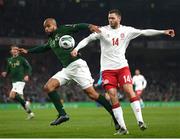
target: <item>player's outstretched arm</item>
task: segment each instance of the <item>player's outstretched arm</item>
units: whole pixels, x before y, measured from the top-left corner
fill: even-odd
[[[144,29],[146,30],[141,30],[140,33],[141,34],[145,36],[152,36],[164,34],[164,35],[168,35],[172,37],[176,36],[175,35],[175,31],[172,29],[162,30],[148,29]]]
[[[29,49],[19,48],[19,50],[20,52],[25,54],[30,53],[40,53],[45,52],[49,50],[51,50],[51,49],[48,44],[43,45],[35,46]]]
[[[98,26],[91,24],[89,26],[90,31],[93,32],[100,33],[101,31]]]
[[[78,43],[77,47],[73,49],[73,52],[72,50],[71,55],[72,57],[76,57],[78,53],[78,51],[86,46],[87,46],[88,43],[94,40],[95,40],[99,39],[100,35],[100,33],[93,33],[91,34],[87,37],[83,39],[83,40]]]

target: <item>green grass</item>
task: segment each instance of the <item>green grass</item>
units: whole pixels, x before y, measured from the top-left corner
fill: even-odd
[[[126,123],[128,129],[130,133],[129,135],[121,136],[120,135],[116,136],[113,135],[114,131],[114,127],[110,117],[104,110],[103,108],[88,107],[86,108],[66,108],[66,110],[70,116],[70,120],[69,121],[58,126],[49,126],[50,121],[56,118],[56,111],[53,109],[35,109],[34,111],[36,115],[35,119],[31,120],[25,120],[26,116],[23,110],[19,109],[0,109],[0,138],[7,138],[5,137],[12,138],[32,138],[30,137],[39,138],[72,138],[115,138],[124,137],[122,138],[129,137],[145,138],[164,137],[162,138],[180,137],[180,107],[147,107],[143,110],[144,118],[149,128],[145,131],[140,131],[136,123],[134,115],[129,107],[124,108],[124,116]]]

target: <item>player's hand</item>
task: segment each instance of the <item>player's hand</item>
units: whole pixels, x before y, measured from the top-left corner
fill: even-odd
[[[175,31],[172,29],[167,29],[169,30],[165,30],[165,34],[170,36],[173,37],[175,36]]]
[[[94,87],[98,87],[98,86],[97,82],[95,85],[94,83]]]
[[[90,31],[93,32],[100,33],[101,31],[98,26],[91,24],[89,26]]]
[[[71,52],[71,56],[74,57],[76,57],[78,55],[78,51],[75,49],[74,48]]]
[[[28,50],[23,48],[19,48],[20,53],[22,53],[27,54],[28,52]]]
[[[3,72],[1,73],[2,77],[6,77],[7,73],[8,72]]]
[[[28,82],[29,80],[29,76],[27,75],[25,76],[24,77],[24,81]]]

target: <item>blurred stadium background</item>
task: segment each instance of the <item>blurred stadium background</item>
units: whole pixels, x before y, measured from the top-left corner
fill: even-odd
[[[179,36],[180,28],[180,20],[178,20],[180,13],[180,0],[105,0],[51,0],[0,0],[0,71],[3,71],[5,59],[9,56],[9,45],[14,43],[22,47],[28,48],[36,44],[41,44],[47,41],[46,35],[44,33],[42,25],[45,18],[50,17],[56,18],[59,24],[67,24],[85,22],[100,25],[107,25],[107,14],[109,9],[116,8],[121,10],[123,15],[122,20],[122,24],[133,26],[142,29],[148,28],[161,29],[173,28],[176,32],[176,38],[170,38],[165,36],[151,37],[141,37],[132,41],[127,51],[127,58],[128,58],[132,74],[134,74],[134,69],[139,68],[144,76],[146,77],[148,84],[143,97],[145,101],[175,101],[180,100],[180,59],[180,34]],[[25,89],[26,96],[30,98],[34,102],[43,102],[48,101],[47,95],[43,93],[41,88],[46,81],[56,72],[61,69],[61,66],[51,52],[41,54],[35,54],[26,56],[33,67],[33,74],[30,81],[27,85]],[[98,42],[93,42],[82,51],[83,58],[87,61],[95,81],[97,81],[99,72],[99,61],[100,51]],[[82,92],[82,90],[73,83],[68,84],[70,85],[60,88],[60,92],[65,102],[84,101],[90,101]],[[11,86],[8,79],[0,78],[0,102],[3,103],[9,102],[7,93],[11,88]],[[76,35],[76,44],[83,38],[87,36],[90,32],[84,31]]]

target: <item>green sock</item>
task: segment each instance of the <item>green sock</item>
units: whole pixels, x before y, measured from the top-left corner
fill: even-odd
[[[48,95],[53,103],[55,107],[59,114],[60,115],[64,115],[62,116],[66,115],[66,113],[60,100],[60,96],[59,95],[56,91],[51,91],[53,92],[48,93]]]
[[[28,107],[27,109],[25,105],[26,104],[25,100],[21,97],[22,96],[16,93],[15,98],[16,101],[19,102],[27,113],[31,113],[31,111]]]
[[[113,113],[111,104],[110,104],[104,96],[100,95],[99,94],[99,98],[95,101],[101,104],[111,115],[114,122],[114,124],[118,124],[118,123]]]
[[[25,100],[18,94],[16,92],[15,98],[13,98],[23,106],[23,108],[25,108],[25,104],[26,104]]]

